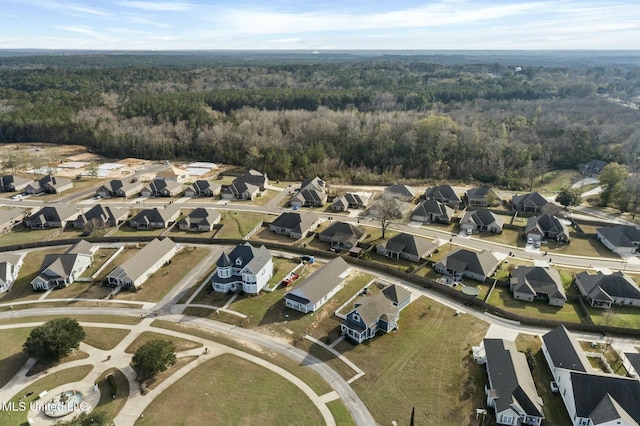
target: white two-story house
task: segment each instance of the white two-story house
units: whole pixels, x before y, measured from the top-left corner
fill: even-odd
[[[241,291],[248,294],[258,294],[262,288],[264,288],[273,274],[273,265],[272,256],[264,245],[257,249],[248,242],[237,246],[228,255],[224,253],[221,255],[216,264],[217,268],[215,273],[212,278],[212,287],[217,292],[230,292]]]

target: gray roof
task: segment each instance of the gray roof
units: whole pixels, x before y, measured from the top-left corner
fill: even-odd
[[[274,220],[271,224],[275,226],[291,230],[292,232],[299,233],[306,231],[313,225],[319,221],[318,216],[311,212],[309,213],[303,214],[296,212],[284,212]]]
[[[538,267],[518,266],[512,271],[510,281],[513,291],[524,293],[534,294],[539,293],[548,295],[550,297],[566,300],[566,295],[563,287],[561,277],[556,269],[545,267]]]
[[[595,231],[615,246],[620,247],[636,247],[640,242],[640,229],[634,226],[628,225],[618,225],[614,226],[597,228]]]
[[[145,209],[139,212],[136,216],[131,219],[131,221],[136,223],[140,221],[145,219],[149,222],[167,222],[180,210],[180,206],[175,204],[170,204],[163,208],[159,208]]]
[[[502,228],[504,223],[504,219],[500,216],[493,213],[487,209],[479,209],[472,211],[467,211],[461,220],[461,223],[473,223],[478,226],[488,226],[494,223],[499,227]]]
[[[214,183],[209,180],[196,180],[191,186],[194,190],[196,192],[203,192],[208,189],[211,189],[212,193],[218,191],[221,187],[221,185],[217,183]]]
[[[20,259],[24,257],[24,254],[20,254],[9,252],[4,252],[0,253],[0,262],[7,262],[12,264],[15,265],[19,263]]]
[[[563,223],[556,217],[552,215],[546,214],[541,215],[532,217],[527,220],[527,224],[525,229],[525,233],[528,233],[536,227],[543,235],[550,232],[559,234],[564,233],[568,238],[569,234],[569,230],[567,226]]]
[[[55,188],[57,188],[71,184],[70,180],[62,177],[58,177],[50,175],[47,175],[38,181],[41,187],[44,187],[45,185],[49,185]]]
[[[155,238],[132,257],[126,261],[112,272],[110,275],[119,270],[125,273],[128,278],[132,281],[135,281],[146,273],[157,261],[175,248],[176,244],[169,238],[165,238],[162,240]]]
[[[393,196],[404,197],[409,197],[409,196],[413,198],[415,195],[415,190],[407,185],[401,184],[394,184],[384,189],[384,193],[389,194]]]
[[[30,222],[32,220],[42,215],[46,222],[55,221],[64,221],[76,215],[78,211],[75,206],[59,206],[55,207],[44,207],[36,213],[25,219],[26,222]]]
[[[340,257],[336,257],[301,282],[294,288],[285,295],[285,298],[296,296],[314,304],[318,303],[325,296],[342,283],[350,266]]]
[[[329,237],[333,241],[339,242],[340,241],[344,242],[351,240],[357,240],[365,234],[365,229],[361,226],[357,226],[350,223],[342,222],[335,222],[330,226],[319,234],[325,237]]]
[[[245,192],[254,193],[259,190],[259,186],[242,180],[237,180],[241,178],[236,178],[229,186],[222,191],[223,194],[231,194],[235,197]]]
[[[3,189],[4,188],[13,184],[13,186],[17,186],[29,184],[30,183],[34,181],[31,179],[22,178],[22,177],[14,175],[5,175],[0,178],[0,185]]]
[[[624,353],[627,358],[627,359],[631,365],[636,371],[636,373],[640,375],[640,353]]]
[[[119,221],[127,217],[129,213],[129,210],[121,207],[114,207],[101,204],[97,204],[86,212],[78,216],[75,222],[79,224],[83,224],[91,221],[92,219],[103,220],[105,224],[108,222],[112,222],[115,224]]]
[[[616,297],[640,299],[640,289],[634,281],[629,276],[619,271],[609,275],[605,275],[599,272],[597,274],[591,275],[586,272],[578,273],[575,278],[585,290],[586,294],[597,300],[594,292],[603,292],[612,297]]]
[[[64,254],[83,254],[91,256],[95,251],[98,248],[93,244],[85,240],[80,240],[79,242],[69,248]]]
[[[604,422],[618,418],[631,418],[636,424],[640,422],[640,381],[630,378],[615,375],[599,374],[590,374],[574,371],[571,375],[576,412],[578,417],[591,417],[595,424],[600,424]]]
[[[152,192],[159,193],[165,190],[172,192],[182,187],[182,184],[174,180],[168,179],[155,179],[149,183],[146,189],[148,189]]]
[[[309,201],[313,203],[318,203],[322,202],[326,195],[323,191],[321,191],[314,189],[303,189],[293,196],[291,200],[298,200],[304,203],[304,202]]]
[[[439,185],[441,186],[432,187],[428,188],[425,192],[425,199],[432,199],[449,203],[460,203],[461,201],[459,197],[450,185]]]
[[[583,170],[590,173],[597,173],[601,172],[608,163],[602,160],[600,160],[594,159],[589,162],[583,166]]]
[[[576,340],[568,331],[564,326],[560,326],[544,334],[542,338],[555,367],[584,372],[592,373],[593,371],[590,363]]]
[[[401,253],[403,252],[422,258],[433,252],[438,247],[433,243],[425,238],[421,238],[411,234],[399,233],[386,241],[382,244],[386,249],[396,253]]]
[[[250,170],[250,171],[234,179],[233,183],[239,183],[241,182],[250,184],[259,188],[263,188],[266,184],[267,180],[267,175],[253,169]]]
[[[493,272],[500,262],[491,252],[485,250],[480,252],[477,252],[465,249],[458,249],[443,259],[440,263],[444,265],[447,269],[458,272],[462,272],[467,271],[487,277]]]
[[[416,210],[415,208],[412,215],[417,215],[426,216],[430,214],[434,214],[439,216],[443,216],[449,218],[453,217],[454,210],[445,204],[435,200],[425,200],[417,205]]]
[[[517,351],[515,344],[510,341],[499,339],[483,339],[487,362],[487,369],[493,390],[497,397],[495,401],[496,412],[502,412],[513,405],[517,406],[529,416],[544,417],[542,411],[542,400],[538,394],[525,355]]]
[[[496,198],[496,200],[499,200],[497,193],[490,188],[492,187],[486,186],[481,186],[483,187],[473,188],[468,190],[466,194],[468,199],[484,199],[490,196],[490,195]]]
[[[311,179],[303,179],[301,186],[301,190],[309,189],[310,190],[315,190],[319,192],[326,192],[326,182],[321,179],[317,176]]]
[[[264,245],[258,248],[253,247],[249,242],[237,246],[229,253],[228,258],[232,266],[240,269],[247,268],[256,275],[272,258],[271,254]],[[218,264],[222,261],[219,259]],[[223,254],[221,258],[225,255]]]
[[[515,205],[533,205],[539,208],[547,204],[548,200],[541,195],[540,193],[536,192],[526,194],[518,195],[514,195],[512,198],[512,203]]]
[[[94,251],[94,245],[84,240],[80,240],[79,242],[72,246],[63,254],[50,254],[45,256],[41,267],[39,276],[45,276],[47,280],[52,277],[57,277],[67,280],[72,273],[79,256],[92,256]]]
[[[179,224],[202,224],[209,225],[219,220],[221,214],[216,210],[209,208],[196,208],[186,217],[179,222]]]
[[[354,308],[364,323],[368,326],[370,326],[377,322],[383,315],[394,316],[399,311],[399,307],[392,300],[387,297],[387,294],[395,294],[392,292],[386,291],[382,291],[368,297],[359,305]],[[395,284],[390,285],[395,287]]]

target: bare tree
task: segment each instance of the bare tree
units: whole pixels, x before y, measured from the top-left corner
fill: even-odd
[[[380,222],[382,233],[382,239],[384,239],[386,231],[393,220],[402,216],[402,214],[398,201],[388,194],[383,194],[383,196],[375,202],[373,208],[377,213],[377,218]]]

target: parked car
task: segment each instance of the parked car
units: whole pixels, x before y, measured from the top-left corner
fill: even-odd
[[[472,235],[473,231],[470,227],[469,229],[466,230],[466,235]]]
[[[538,240],[534,242],[534,247],[536,248],[540,248],[541,244],[542,243]]]
[[[532,237],[528,237],[527,242],[528,245],[532,245],[533,243],[533,239]]]

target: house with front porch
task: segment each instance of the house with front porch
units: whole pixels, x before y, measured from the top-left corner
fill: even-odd
[[[140,250],[132,257],[116,268],[107,275],[107,281],[109,285],[116,287],[120,287],[132,290],[139,290],[144,282],[146,282],[151,276],[155,272],[171,260],[178,250],[178,246],[169,238],[159,239],[155,238]]]
[[[237,179],[221,191],[221,198],[227,200],[252,200],[259,196],[260,192],[260,188],[256,185]]]
[[[462,201],[453,188],[449,185],[440,185],[435,187],[431,187],[426,190],[424,196],[426,200],[434,200],[447,205],[452,208],[457,209],[459,208]]]
[[[105,205],[101,204],[97,204],[84,213],[80,213],[77,218],[73,222],[74,229],[82,229],[91,223],[99,228],[110,227],[116,226],[126,221],[129,215],[129,210],[124,208]]]
[[[426,223],[435,222],[449,224],[455,212],[452,208],[445,204],[435,200],[425,200],[418,204],[412,213],[411,220]]]
[[[349,250],[365,238],[366,233],[364,227],[344,222],[336,222],[318,234],[319,241],[330,243],[331,248],[338,250]]]
[[[362,209],[366,208],[369,202],[370,198],[370,193],[363,193],[348,192],[335,199],[331,206],[331,210],[335,212],[340,212],[345,211],[349,209]]]
[[[495,214],[488,209],[480,209],[476,210],[467,210],[460,221],[460,229],[463,231],[472,230],[472,232],[486,232],[501,233],[504,225],[504,219],[499,215]]]
[[[537,426],[541,425],[544,418],[543,409],[543,402],[538,393],[524,353],[518,351],[514,343],[508,340],[484,338],[483,343],[485,354],[484,360],[488,378],[488,386],[485,386],[485,393],[487,397],[487,406],[493,408],[495,412],[496,423],[502,425],[532,425]]]
[[[418,262],[429,257],[437,248],[436,244],[424,238],[419,237],[415,235],[403,233],[399,233],[380,244],[376,245],[376,252],[381,255],[394,259],[406,259],[413,262]]]
[[[320,222],[320,218],[315,214],[311,212],[307,213],[291,212],[284,212],[270,223],[269,226],[270,231],[287,236],[294,239],[299,239],[304,237],[318,226]]]
[[[291,198],[289,204],[293,207],[322,207],[327,201],[328,196],[327,194],[328,186],[325,181],[316,176],[314,179],[304,179],[301,184],[300,190]]]
[[[383,194],[393,198],[399,201],[406,202],[411,202],[415,197],[416,192],[413,188],[403,184],[394,184],[389,186],[384,190]]]
[[[235,247],[228,255],[223,252],[216,264],[216,270],[212,278],[212,286],[214,291],[223,293],[241,291],[247,294],[256,295],[267,285],[273,274],[273,262],[271,254],[264,245],[258,248],[253,247],[248,241]]]
[[[75,206],[59,206],[57,207],[44,207],[32,215],[24,219],[25,226],[34,229],[57,228],[64,228],[68,222],[71,222],[77,218],[80,212]]]
[[[341,289],[342,289],[351,269],[341,256],[333,259],[299,283],[286,294],[284,298],[286,307],[305,313],[313,312],[317,310]]]
[[[174,197],[178,195],[182,192],[182,184],[176,180],[168,179],[155,179],[150,182],[140,191],[140,195],[144,197]]]
[[[547,199],[543,197],[540,193],[536,192],[526,194],[516,195],[512,196],[512,205],[514,210],[522,212],[541,213],[541,209],[548,203]]]
[[[622,256],[627,255],[633,255],[637,254],[640,243],[640,229],[632,225],[614,225],[616,226],[601,227],[596,229],[597,239],[610,250],[615,253]]]
[[[541,241],[545,240],[554,241],[561,243],[567,243],[569,240],[569,228],[561,220],[554,216],[549,214],[544,214],[532,217],[528,219],[525,229],[525,235],[527,239],[531,238],[535,241]]]
[[[211,197],[220,195],[221,191],[221,185],[210,180],[204,179],[202,180],[197,180],[186,189],[185,188],[184,195],[187,197]]]
[[[29,184],[24,188],[24,192],[32,195],[44,193],[54,194],[58,194],[70,189],[74,186],[69,179],[48,175],[39,180]]]
[[[510,289],[515,299],[531,302],[538,300],[547,301],[549,305],[562,307],[567,299],[560,275],[557,270],[549,267],[542,267],[518,266],[511,272],[510,279]]]
[[[166,228],[180,216],[180,207],[176,204],[170,204],[163,208],[158,208],[144,209],[130,219],[129,224],[131,227],[139,229],[157,229]]]
[[[469,189],[466,193],[466,200],[467,206],[471,208],[488,207],[500,205],[501,200],[497,193],[491,188],[487,186],[483,186],[481,187]]]
[[[346,319],[341,323],[341,334],[345,336],[354,343],[359,344],[374,337],[378,331],[387,333],[398,328],[398,322],[401,310],[409,304],[411,299],[411,293],[403,287],[395,284],[391,284],[380,291],[370,296],[360,296],[356,300],[355,307],[346,315]]]
[[[64,254],[50,254],[45,256],[39,273],[31,282],[34,291],[45,291],[57,288],[66,287],[75,281],[93,262],[93,256],[98,247],[84,240],[79,240],[81,241],[71,247]]]
[[[633,279],[623,272],[619,271],[612,274],[606,275],[599,271],[593,275],[586,272],[576,274],[574,282],[582,296],[586,298],[588,302],[591,306],[605,309],[609,308],[614,304],[622,306],[640,306],[640,289]]]
[[[479,252],[473,251],[466,249],[458,249],[448,255],[435,265],[435,270],[439,273],[453,276],[458,278],[467,277],[482,282],[486,281],[488,277],[492,276],[499,266],[500,262],[496,256],[491,252],[486,250]]]
[[[96,191],[96,195],[104,198],[119,197],[127,198],[129,197],[138,195],[145,185],[136,179],[115,179],[99,187]]]
[[[183,231],[204,232],[209,232],[213,230],[214,225],[220,222],[221,218],[221,214],[217,210],[209,208],[196,208],[183,219],[178,222],[179,229]]]

